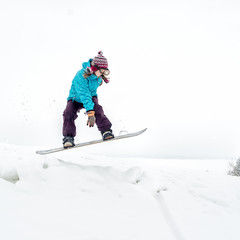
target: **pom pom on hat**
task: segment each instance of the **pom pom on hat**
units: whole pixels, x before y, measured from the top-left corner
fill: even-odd
[[[92,63],[94,64],[92,65],[98,66],[100,68],[108,69],[108,63],[107,59],[103,56],[103,52],[101,51],[99,51],[97,56],[93,59]]]

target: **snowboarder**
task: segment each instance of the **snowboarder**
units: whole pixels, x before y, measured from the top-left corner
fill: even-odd
[[[103,82],[108,83],[109,79],[106,77],[110,72],[108,68],[108,63],[107,59],[103,56],[103,52],[99,51],[97,56],[82,64],[82,69],[78,71],[72,82],[71,88],[67,100],[67,105],[63,113],[63,147],[67,148],[75,146],[74,142],[74,138],[76,135],[76,130],[75,121],[78,116],[77,114],[81,109],[85,108],[88,116],[87,124],[89,127],[93,127],[96,124],[98,128],[102,135],[103,140],[108,140],[115,137],[114,136],[111,129],[112,124],[105,115],[102,106],[100,106],[98,102],[97,89]]]

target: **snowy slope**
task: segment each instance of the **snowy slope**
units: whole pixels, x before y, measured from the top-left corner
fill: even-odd
[[[240,15],[240,1],[214,0],[181,1],[131,0],[112,1],[108,0],[96,1],[63,0],[59,1],[40,0],[0,1],[0,13],[1,41],[0,48],[1,78],[0,147],[0,240],[153,240],[157,239],[170,240],[238,240],[240,213],[240,178],[227,175],[229,161],[220,159],[239,157],[240,139],[240,113],[239,109]],[[62,142],[62,115],[72,80],[82,63],[95,56],[101,49],[109,61],[111,84],[102,86],[98,91],[99,101],[113,124],[114,135],[123,130],[131,132],[147,127],[148,131],[142,137],[60,153],[47,156],[37,156],[35,150],[59,146]],[[76,122],[77,130],[76,143],[100,138],[100,134],[96,128],[86,128],[86,117],[82,110]],[[195,158],[218,158],[218,160],[195,160]],[[176,158],[187,158],[190,160],[180,160]]]
[[[40,239],[77,240],[126,240],[165,239],[206,240],[211,239],[226,240],[238,240],[238,225],[240,218],[240,178],[227,175],[228,161],[222,160],[176,160],[125,158],[112,158],[87,154],[79,150],[72,150],[61,154],[44,157],[35,154],[36,149],[5,144],[0,144],[0,219],[1,239],[8,240],[36,240]]]

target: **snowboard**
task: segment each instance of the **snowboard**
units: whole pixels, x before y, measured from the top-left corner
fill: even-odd
[[[137,132],[131,133],[120,135],[108,140],[103,141],[102,139],[90,141],[76,144],[74,147],[66,148],[61,147],[57,148],[50,149],[46,150],[40,150],[36,151],[37,154],[44,155],[58,152],[68,150],[73,149],[90,145],[101,143],[113,141],[122,139],[126,138],[133,137],[137,136],[143,133],[148,129],[146,128],[142,130]]]

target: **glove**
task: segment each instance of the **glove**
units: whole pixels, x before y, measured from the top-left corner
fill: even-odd
[[[96,121],[95,115],[95,111],[89,111],[87,112],[88,118],[87,124],[89,127],[93,127]]]

